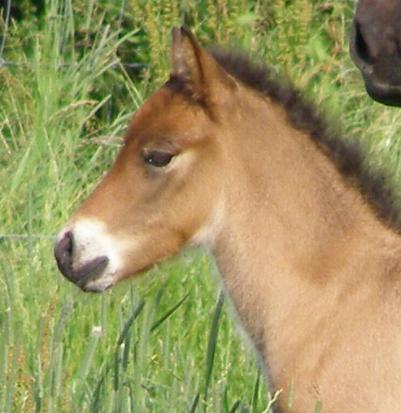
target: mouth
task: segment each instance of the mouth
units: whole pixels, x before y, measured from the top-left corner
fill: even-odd
[[[104,276],[104,272],[108,264],[109,260],[106,256],[101,256],[83,265],[79,268],[73,272],[73,282],[84,291],[90,291],[89,286],[96,283],[98,281]]]
[[[98,279],[81,285],[77,284],[79,287],[83,292],[96,293],[101,293],[109,289],[114,286],[115,282],[112,278],[110,278],[104,279],[100,278]]]
[[[401,106],[401,86],[397,86],[389,85],[378,82],[373,82],[368,76],[364,76],[365,86],[368,93],[373,99],[379,102],[389,106]]]

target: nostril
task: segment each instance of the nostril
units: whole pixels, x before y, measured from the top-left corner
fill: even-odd
[[[369,49],[369,46],[366,41],[361,29],[360,23],[357,21],[355,21],[354,45],[355,51],[360,60],[368,65],[372,65],[373,61],[372,56]]]
[[[64,236],[66,239],[66,253],[72,256],[74,244],[73,239],[73,235],[71,231],[68,231]]]
[[[72,273],[72,259],[74,246],[73,235],[71,231],[67,231],[63,236],[56,244],[54,249],[54,253],[57,264],[59,269],[66,277],[70,278]]]

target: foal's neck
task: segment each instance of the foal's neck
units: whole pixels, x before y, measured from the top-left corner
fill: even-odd
[[[264,356],[275,361],[273,371],[283,371],[309,332],[316,328],[323,319],[338,310],[340,300],[357,300],[357,296],[377,288],[377,284],[389,268],[398,268],[400,247],[399,236],[381,223],[356,189],[347,184],[334,165],[306,134],[295,129],[288,123],[284,110],[255,96],[244,102],[238,111],[249,111],[251,120],[247,125],[246,116],[233,113],[230,121],[235,132],[232,136],[227,172],[230,177],[226,186],[225,220],[214,247],[215,257],[227,289],[246,328]],[[285,348],[285,355],[278,354]]]
[[[264,257],[280,258],[280,268],[291,266],[291,271],[313,282],[326,282],[342,271],[327,272],[331,257],[338,255],[340,245],[349,245],[342,261],[347,260],[352,253],[349,242],[362,242],[376,245],[399,244],[399,236],[380,221],[371,206],[367,204],[360,192],[343,177],[332,162],[308,135],[294,128],[289,124],[285,111],[279,106],[257,96],[250,95],[230,118],[231,128],[235,131],[231,138],[228,158],[226,167],[225,216],[226,229],[221,232],[217,245],[235,245],[255,263],[255,255],[262,265],[266,265],[266,270],[276,270]],[[319,269],[313,270],[313,266],[319,258],[325,258],[325,273]]]

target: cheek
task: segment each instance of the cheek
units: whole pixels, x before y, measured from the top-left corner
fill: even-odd
[[[190,245],[206,245],[213,246],[214,243],[222,227],[224,219],[225,212],[224,203],[224,199],[221,195],[221,197],[216,197],[211,203],[209,207],[202,215],[202,220],[200,220],[188,243]]]
[[[154,265],[175,255],[180,251],[185,244],[185,240],[181,233],[167,229],[165,226],[164,228],[160,228],[156,231],[150,231],[144,239],[143,237],[140,248],[129,250],[126,256],[126,265],[123,272],[119,275],[118,280],[119,280],[131,277],[143,272]]]
[[[163,226],[169,228],[177,233],[181,233],[185,244],[198,244],[207,243],[215,236],[211,235],[218,230],[223,214],[224,207],[222,202],[223,194],[218,192],[217,187],[214,182],[208,180],[201,176],[187,176],[179,187],[174,188],[174,193],[166,197],[160,217],[159,226]]]

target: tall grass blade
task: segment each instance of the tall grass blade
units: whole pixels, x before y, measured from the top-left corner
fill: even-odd
[[[257,373],[254,388],[252,396],[252,403],[251,401],[252,411],[254,413],[258,413],[258,404],[259,398],[260,378],[260,371],[258,368]]]
[[[155,330],[165,321],[171,316],[172,316],[175,311],[183,304],[188,297],[189,295],[189,293],[188,293],[177,303],[171,308],[160,318],[152,325],[150,331],[152,332]]]
[[[212,375],[214,364],[215,354],[218,336],[220,318],[224,302],[224,295],[222,291],[221,291],[218,297],[214,312],[210,330],[209,335],[207,350],[206,359],[206,366],[205,383],[204,398],[207,402],[208,395],[208,391]]]
[[[195,413],[198,405],[199,403],[200,397],[200,393],[197,393],[197,394],[194,399],[189,410],[189,413]]]
[[[15,332],[14,337],[12,349],[12,354],[11,363],[9,364],[8,373],[6,395],[5,413],[12,413],[14,409],[13,408],[14,397],[16,390],[17,384],[17,377],[19,368],[19,364],[18,362],[20,354],[21,349],[22,331],[20,323],[16,324],[18,325],[14,325]]]
[[[110,369],[111,365],[109,364],[104,369],[95,387],[91,404],[90,412],[96,413],[102,411],[104,404],[103,393],[104,395],[106,385],[106,381],[107,375]]]
[[[67,321],[73,310],[73,301],[66,301],[63,305],[60,312],[59,318],[54,328],[53,332],[51,348],[51,352],[49,356],[49,365],[47,373],[48,377],[46,385],[49,391],[48,397],[47,410],[50,413],[56,411],[57,397],[57,389],[59,377],[59,373],[58,369],[60,368],[59,359],[63,355],[59,354],[62,352],[62,338]]]
[[[229,413],[234,413],[239,409],[241,405],[241,401],[239,400],[237,400],[233,405],[229,411]]]
[[[1,304],[0,311],[1,316],[0,317],[0,411],[5,411],[5,403],[7,392],[7,385],[8,354],[10,343],[10,336],[12,329],[12,317],[11,313],[12,309],[7,294],[7,287],[4,279],[2,282],[0,293],[1,293],[0,304]],[[0,260],[0,268],[5,276],[5,264]]]
[[[136,318],[139,316],[143,309],[145,304],[145,300],[141,299],[139,303],[132,313],[131,317],[127,320],[117,341],[117,347],[121,346],[126,338],[129,332],[129,331],[133,324]]]
[[[7,317],[5,305],[1,304],[0,311],[4,314],[0,319],[0,411],[4,411],[4,401],[6,393],[6,379],[7,359],[8,349],[9,333],[9,329],[7,325],[8,322]]]
[[[91,335],[90,340],[85,352],[79,368],[76,375],[75,382],[75,386],[76,390],[73,397],[77,402],[76,404],[77,408],[81,408],[84,404],[84,400],[87,393],[86,382],[90,370],[93,365],[93,361],[95,353],[99,340],[101,333],[94,329],[93,328]]]

